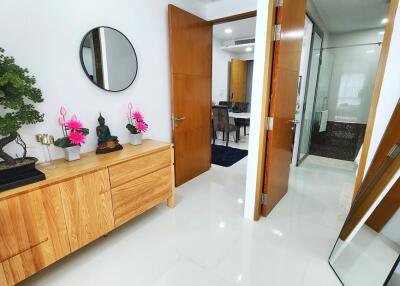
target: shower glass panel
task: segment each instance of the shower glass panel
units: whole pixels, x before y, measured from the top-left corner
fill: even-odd
[[[329,94],[331,83],[333,69],[334,63],[334,54],[329,51],[324,50],[322,54],[322,62],[320,68],[320,72],[319,76],[317,93],[315,102],[314,115],[314,126],[316,130],[313,132],[320,132],[325,131],[327,122],[328,106]]]
[[[381,48],[381,46],[376,44],[360,44],[362,45],[346,46],[324,50],[324,53],[328,51],[333,54],[335,60],[331,83],[331,92],[329,98],[330,119],[336,122],[359,123],[365,123],[367,122],[377,69]]]
[[[314,104],[318,81],[319,73],[320,62],[320,58],[322,53],[322,37],[315,31],[313,32],[312,49],[310,59],[309,71],[305,101],[304,106],[301,135],[300,138],[299,156],[298,163],[308,154],[310,143],[312,129]]]
[[[304,153],[341,160],[354,161],[363,143],[369,112],[381,47],[376,43],[361,43],[349,45],[337,45],[330,43],[333,47],[327,47],[323,49],[314,108],[313,121],[311,125],[311,138],[308,149],[303,145]]]

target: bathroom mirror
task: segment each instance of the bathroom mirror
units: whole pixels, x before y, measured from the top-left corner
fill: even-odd
[[[86,74],[91,81],[99,87],[107,91],[116,92],[125,90],[132,84],[136,77],[138,69],[138,63],[136,53],[131,43],[126,36],[116,29],[104,26],[93,29],[86,34],[82,41],[80,49],[80,57],[82,66]]]

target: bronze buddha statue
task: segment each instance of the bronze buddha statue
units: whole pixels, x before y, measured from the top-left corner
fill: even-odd
[[[98,137],[98,146],[96,150],[96,154],[103,154],[112,152],[117,151],[123,149],[122,145],[119,144],[118,137],[114,136],[112,136],[109,128],[105,123],[105,118],[100,114],[100,115],[98,119],[99,125],[96,129],[96,133]]]

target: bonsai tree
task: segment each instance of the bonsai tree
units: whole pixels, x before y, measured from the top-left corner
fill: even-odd
[[[40,90],[34,87],[36,82],[34,77],[29,75],[28,70],[15,64],[15,59],[4,55],[4,49],[0,48],[0,158],[4,160],[6,165],[15,165],[17,161],[3,150],[6,145],[14,141],[23,148],[23,152],[22,161],[26,156],[26,145],[17,131],[24,125],[42,122],[44,115],[38,112],[35,108],[33,103],[43,102],[42,94]]]

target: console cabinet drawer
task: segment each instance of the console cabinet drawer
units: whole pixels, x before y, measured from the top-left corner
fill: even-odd
[[[115,226],[119,226],[158,204],[172,195],[172,186],[171,167],[169,166],[162,169],[112,189],[112,194],[113,206],[115,221]]]
[[[142,176],[161,169],[161,168],[166,167],[171,165],[171,151],[168,147],[168,149],[148,155],[135,159],[113,166],[109,168],[111,188],[114,188],[129,182],[133,180]]]

